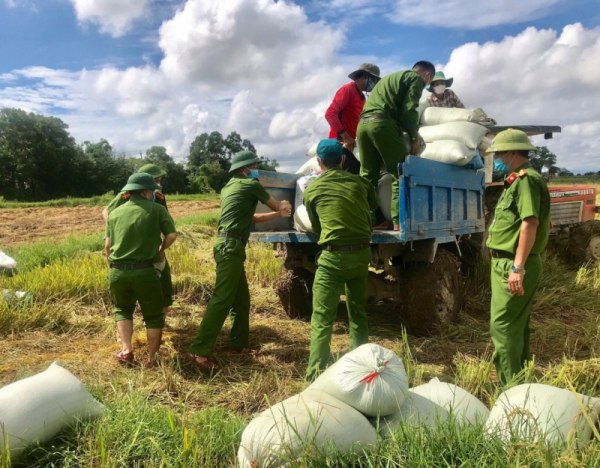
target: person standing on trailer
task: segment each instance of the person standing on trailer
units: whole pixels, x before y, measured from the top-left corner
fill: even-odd
[[[311,339],[310,354],[307,372],[307,381],[312,382],[327,365],[329,359],[332,330],[341,294],[345,292],[350,326],[350,350],[368,342],[368,324],[366,312],[368,269],[371,258],[371,212],[380,205],[374,187],[365,179],[342,170],[345,154],[339,141],[332,139],[320,141],[317,148],[318,162],[323,172],[316,180],[309,185],[304,194],[304,203],[315,233],[319,235],[318,244],[324,248],[317,257],[317,269],[313,286],[313,310],[311,322]]]
[[[523,131],[509,129],[498,134],[487,153],[494,153],[494,163],[496,170],[509,174],[504,183],[504,190],[496,206],[494,220],[490,226],[487,244],[492,256],[491,269],[491,286],[492,290],[490,330],[495,349],[493,360],[501,383],[505,385],[524,368],[525,364],[530,358],[530,319],[532,302],[539,287],[542,273],[542,264],[540,256],[547,244],[550,230],[550,195],[545,181],[529,162],[529,152],[536,149]]]
[[[219,366],[208,356],[214,347],[218,336],[227,316],[231,315],[230,347],[233,352],[255,354],[256,350],[249,348],[249,328],[250,296],[244,266],[246,256],[245,249],[250,233],[251,224],[270,221],[278,217],[291,217],[291,204],[287,201],[278,201],[272,198],[258,180],[257,164],[259,159],[252,151],[241,151],[233,157],[230,171],[234,175],[221,192],[221,210],[217,237],[213,251],[216,264],[216,281],[214,291],[207,307],[196,337],[189,348],[188,357],[200,371],[210,372],[217,371]],[[254,213],[259,201],[271,209],[273,213]]]
[[[453,82],[453,78],[446,79],[443,72],[436,72],[431,83],[426,86],[427,91],[432,93],[428,98],[429,105],[433,107],[454,108],[466,108],[462,102],[458,97],[450,88]]]

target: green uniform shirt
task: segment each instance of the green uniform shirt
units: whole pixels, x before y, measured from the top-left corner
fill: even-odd
[[[533,216],[537,218],[539,223],[536,233],[536,239],[530,254],[540,254],[544,249],[548,241],[550,226],[550,197],[546,183],[538,172],[533,169],[529,162],[518,169],[506,179],[503,193],[496,207],[494,219],[489,229],[489,234],[487,246],[494,250],[505,251],[516,255],[521,228],[522,220],[528,217]]]
[[[166,235],[176,232],[174,222],[165,208],[154,202],[146,199],[138,195],[134,195],[125,203],[111,212],[107,220],[105,234],[111,242],[109,261],[116,263],[142,263],[158,261],[158,252],[162,243],[161,234]]]
[[[372,92],[370,93],[361,115],[365,117],[371,115],[384,113],[390,115],[396,122],[401,129],[407,133],[412,141],[418,139],[418,123],[419,119],[417,109],[425,84],[424,81],[414,70],[393,73],[385,76],[378,82]]]
[[[371,211],[377,208],[380,203],[374,188],[365,178],[345,172],[339,167],[334,167],[326,171],[308,186],[304,194],[304,202],[315,233],[320,235],[319,244],[344,245],[349,245],[361,243],[369,243],[371,238]]]
[[[246,239],[250,236],[251,223],[258,201],[264,204],[270,199],[270,195],[258,180],[250,178],[240,175],[234,174],[232,178],[221,191],[221,211],[218,232],[231,232]]]
[[[109,214],[116,208],[122,205],[128,201],[131,196],[129,192],[123,192],[116,195],[115,197],[109,204],[106,208]],[[167,206],[165,196],[159,192],[155,192],[155,202],[163,206],[168,209]]]

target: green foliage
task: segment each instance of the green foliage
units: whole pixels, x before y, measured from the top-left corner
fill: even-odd
[[[533,151],[530,151],[529,156],[530,162],[535,170],[541,173],[543,167],[546,166],[549,170],[552,175],[558,173],[559,169],[556,165],[557,160],[557,156],[553,153],[546,147],[542,146],[543,147],[536,147],[537,149]]]

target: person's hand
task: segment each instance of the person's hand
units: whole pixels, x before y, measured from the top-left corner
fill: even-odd
[[[421,139],[419,138],[417,139],[411,143],[411,155],[417,155],[420,153],[421,147]]]
[[[523,296],[524,294],[523,283],[524,273],[517,273],[511,271],[508,278],[508,287],[509,291],[512,295]]]
[[[165,260],[165,252],[160,250],[159,251],[159,261],[161,262]]]
[[[285,205],[283,202],[282,204],[279,211],[279,217],[290,217],[292,209],[291,210],[291,205],[286,200]]]
[[[356,145],[356,140],[350,136],[347,132],[344,131],[340,136],[341,136],[343,145],[347,150],[352,151],[353,151]]]

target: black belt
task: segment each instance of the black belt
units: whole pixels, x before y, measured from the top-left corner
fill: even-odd
[[[364,122],[374,120],[383,120],[383,119],[387,120],[391,120],[393,118],[387,114],[383,113],[379,114],[375,114],[370,116],[364,117],[360,116],[360,122]]]
[[[241,236],[233,233],[227,232],[221,232],[223,233],[218,233],[217,237],[222,238],[231,238],[242,241],[245,245],[247,243],[248,239],[244,238]]]
[[[128,264],[118,264],[112,263],[110,264],[110,268],[122,270],[137,270],[141,269],[152,268],[154,267],[153,263],[146,262],[148,263]]]
[[[497,250],[491,250],[490,248],[490,253],[493,258],[498,258],[515,260],[515,255],[509,252]]]
[[[360,243],[362,244],[342,245],[326,245],[324,246],[324,250],[331,251],[355,251],[362,250],[370,247],[368,243]]]

